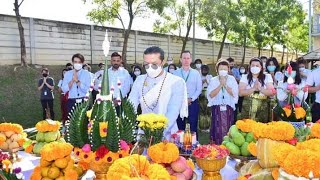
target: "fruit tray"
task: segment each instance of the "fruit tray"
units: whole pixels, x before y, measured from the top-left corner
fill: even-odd
[[[256,160],[257,158],[253,156],[250,156],[246,157],[248,156],[244,156],[234,155],[230,154],[229,156],[233,159],[238,159],[242,161],[245,161]]]

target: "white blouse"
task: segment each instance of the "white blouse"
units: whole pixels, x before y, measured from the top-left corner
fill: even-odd
[[[228,87],[232,88],[233,96],[230,95],[225,89],[221,89],[218,94],[214,97],[212,98],[210,97],[210,93],[214,90],[220,85],[219,76],[216,76],[211,79],[208,86],[207,91],[208,106],[210,107],[214,105],[228,105],[234,109],[235,111],[235,104],[237,104],[238,100],[238,84],[236,80],[233,76],[229,75],[228,75],[227,79],[226,84]]]
[[[288,86],[287,82],[284,83],[282,82],[278,84],[277,93],[277,99],[282,102],[286,101],[286,100],[288,97],[288,95],[286,91]],[[305,87],[305,83],[304,81],[300,81],[302,82],[296,87],[299,89],[296,96],[294,98],[295,103],[296,103],[300,104],[303,99],[307,99],[308,95],[308,93],[304,93],[303,88]]]
[[[240,80],[240,84],[241,82],[247,85],[246,88],[246,89],[250,89],[253,88],[255,83],[257,79],[253,77],[251,84],[249,84],[247,77],[248,75],[246,74],[242,76]],[[273,80],[271,75],[269,74],[265,74],[264,85],[262,88],[266,89],[266,87],[267,89],[266,84],[270,83],[273,84]],[[264,94],[260,92],[260,94],[258,95],[264,96]]]

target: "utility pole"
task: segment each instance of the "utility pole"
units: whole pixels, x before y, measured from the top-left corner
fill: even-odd
[[[197,1],[193,0],[193,34],[192,49],[192,58],[194,62],[195,59],[195,2]]]
[[[312,50],[312,19],[311,12],[312,4],[312,0],[309,0],[309,11],[308,15],[309,23],[309,34],[308,39],[309,43],[308,48],[308,52],[311,52]]]

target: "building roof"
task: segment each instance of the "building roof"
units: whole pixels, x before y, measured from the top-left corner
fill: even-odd
[[[307,61],[320,61],[320,48],[318,49],[317,49],[302,56],[303,59]]]

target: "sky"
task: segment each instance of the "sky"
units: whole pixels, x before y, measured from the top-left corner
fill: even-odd
[[[88,2],[84,4],[83,0],[24,0],[24,1],[20,8],[20,12],[21,16],[62,21],[79,23],[86,24],[93,24],[86,15],[90,10],[94,8],[94,5],[91,4],[91,0],[87,0]],[[133,30],[138,30],[152,32],[152,27],[154,22],[158,16],[156,15],[150,15],[146,18],[135,18],[133,25]],[[0,14],[5,14],[14,15],[13,6],[14,0],[0,0]],[[206,31],[202,28],[196,26],[196,38],[207,39],[207,35]],[[309,0],[299,0],[303,5],[305,10],[308,11],[308,4]],[[122,27],[120,23],[116,23],[113,25],[109,23],[105,23],[106,26],[117,27],[121,28]],[[191,34],[192,37],[192,31]]]

